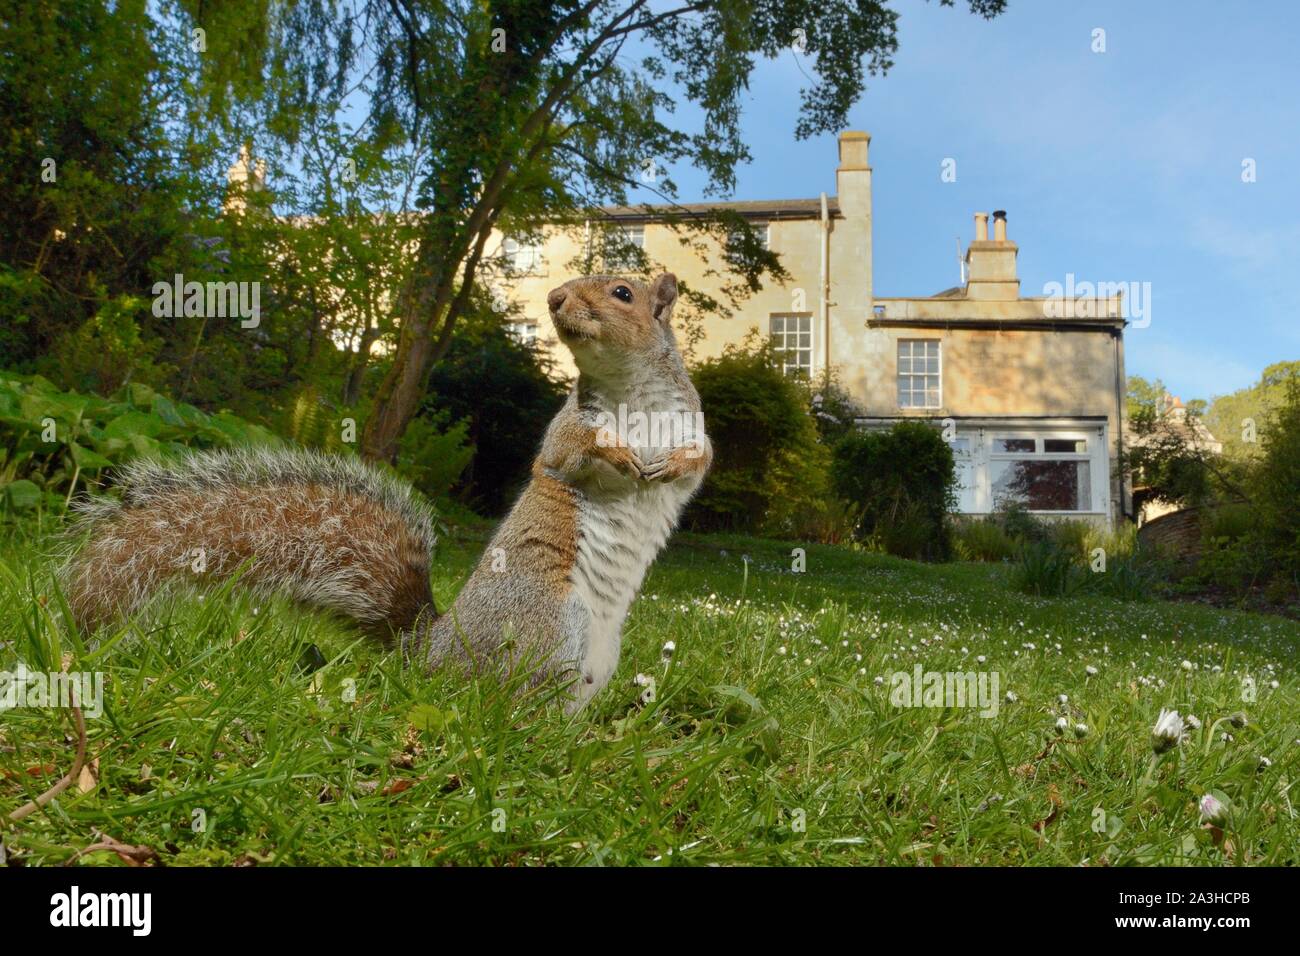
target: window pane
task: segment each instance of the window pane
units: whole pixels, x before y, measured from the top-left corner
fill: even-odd
[[[994,442],[994,451],[1005,453],[1035,453],[1035,440],[1031,438],[997,438]]]
[[[971,439],[967,437],[955,437],[950,443],[951,449],[954,455],[965,455],[970,453],[970,443]]]
[[[1004,461],[990,462],[990,474],[995,508],[1014,502],[1034,511],[1088,511],[1091,505],[1090,463],[1086,461]]]
[[[784,328],[785,320],[784,316],[771,316],[771,329],[773,333],[778,333],[783,332]]]
[[[1044,442],[1044,451],[1048,453],[1087,453],[1087,441],[1082,439],[1060,439],[1046,438]]]

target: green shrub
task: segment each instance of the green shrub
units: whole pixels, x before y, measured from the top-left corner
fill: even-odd
[[[110,399],[61,390],[39,376],[18,376],[0,371],[0,507],[8,514],[36,509],[59,510],[75,491],[96,483],[106,470],[135,456],[158,456],[188,449],[279,442],[271,432],[226,413],[208,415],[189,405],[174,402],[140,382],[124,386]]]
[[[1019,544],[1007,534],[1000,522],[993,518],[986,517],[958,522],[954,529],[954,552],[961,560],[993,562],[1010,560],[1018,554]]]
[[[1288,383],[1285,398],[1261,431],[1262,456],[1253,479],[1253,499],[1257,504],[1260,523],[1260,540],[1275,566],[1294,575],[1300,575],[1300,381],[1291,378]]]
[[[457,331],[446,357],[434,365],[429,382],[429,393],[422,407],[421,418],[429,418],[433,427],[422,430],[426,438],[452,422],[466,423],[465,441],[474,453],[467,467],[461,470],[455,489],[458,498],[486,515],[503,514],[526,481],[546,427],[565,400],[566,388],[543,353],[511,338],[498,315],[488,314],[467,322]]]
[[[1030,543],[1024,547],[1013,578],[1014,586],[1022,592],[1043,597],[1058,597],[1071,595],[1087,585],[1085,573],[1075,556],[1053,541],[1044,540]]]
[[[450,425],[426,414],[413,420],[402,437],[397,464],[397,471],[428,497],[435,499],[446,497],[470,463],[475,451],[467,441],[468,423],[463,420]]]
[[[1202,533],[1205,540],[1225,539],[1234,541],[1259,531],[1259,515],[1253,506],[1242,503],[1226,503],[1205,510],[1202,515]]]
[[[1163,576],[1162,569],[1156,560],[1135,550],[1110,552],[1109,549],[1104,571],[1089,570],[1087,587],[1090,591],[1122,600],[1143,600],[1151,596]]]
[[[1085,521],[1068,519],[1049,523],[1047,527],[1048,537],[1063,550],[1079,559],[1084,560],[1088,558],[1093,547],[1092,543],[1095,537],[1095,527]]]
[[[835,508],[829,501],[829,452],[818,440],[818,434],[808,410],[805,387],[781,373],[767,347],[751,344],[727,349],[722,356],[702,362],[691,374],[699,394],[714,454],[712,470],[686,514],[685,522],[692,530],[745,532],[794,535],[814,522],[815,515],[830,515]]]
[[[1235,540],[1227,537],[1219,537],[1206,540],[1192,578],[1202,584],[1222,589],[1240,598],[1258,583],[1270,577],[1274,569],[1265,542],[1259,535],[1250,534]]]
[[[997,517],[1007,535],[1022,545],[1047,541],[1050,537],[1050,525],[1029,512],[1020,502],[1008,501],[999,506]]]
[[[845,437],[835,448],[832,479],[836,494],[858,507],[857,539],[876,544],[892,554],[915,559],[946,560],[952,553],[952,537],[948,514],[955,504],[955,469],[951,448],[936,429],[920,421],[903,421],[884,431],[857,431]]]

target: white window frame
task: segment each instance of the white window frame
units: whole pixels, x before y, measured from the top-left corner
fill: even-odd
[[[615,234],[620,234],[620,246],[631,245],[644,252],[645,224],[623,224],[615,227],[606,235],[602,255],[605,271],[612,273],[635,268],[639,265],[629,257],[624,248],[612,249],[610,239]]]
[[[502,242],[502,256],[510,273],[517,275],[543,275],[543,245],[540,241],[524,240],[513,237],[505,237]]]
[[[998,503],[993,497],[993,463],[1007,461],[1068,461],[1088,463],[1089,499],[1088,508],[1062,509],[1028,509],[1032,514],[1051,515],[1080,515],[1093,514],[1106,509],[1098,507],[1099,492],[1109,495],[1109,489],[1099,488],[1098,450],[1108,454],[1102,445],[1105,435],[1099,435],[1096,430],[1052,429],[1031,429],[1022,427],[1005,429],[987,428],[987,461],[984,471],[988,487],[988,502],[990,511],[996,510]],[[1017,452],[997,451],[997,442],[1003,439],[1021,439],[1034,441],[1034,451]],[[1083,441],[1086,452],[1046,452],[1047,440]]]
[[[810,381],[813,375],[816,338],[812,312],[781,312],[769,314],[768,337],[778,355],[781,355],[781,370],[783,375],[788,376],[795,372],[806,371]],[[796,341],[796,345],[791,349],[787,344],[788,336],[808,334],[808,342],[806,346]],[[807,364],[786,361],[785,356],[792,353],[798,358],[807,353]],[[799,321],[799,326],[792,333],[785,323],[792,319]],[[783,325],[779,334],[775,326],[779,319]],[[780,334],[780,344],[776,343]]]
[[[539,324],[536,320],[528,319],[521,319],[507,323],[507,331],[517,343],[527,346],[534,346],[538,340]]]
[[[938,338],[897,338],[895,346],[895,396],[899,409],[910,409],[931,410],[943,408],[943,353],[942,340]],[[937,373],[917,373],[910,370],[905,373],[901,370],[902,357],[901,352],[903,344],[908,344],[908,363],[914,361],[913,346],[917,343],[934,343],[937,361]],[[926,387],[920,388],[923,404],[904,404],[899,393],[905,375],[910,380],[920,377],[927,380],[931,377],[936,378],[935,401],[932,405],[928,397],[930,389]],[[910,387],[906,390],[909,398],[918,394],[917,389]],[[922,359],[930,356],[923,354]]]
[[[1047,518],[1074,518],[1103,519],[1108,523],[1115,519],[1117,502],[1112,496],[1112,449],[1109,423],[1099,418],[1068,418],[1035,419],[1010,417],[990,418],[973,417],[960,420],[950,420],[935,416],[918,419],[942,429],[952,446],[961,484],[958,494],[957,513],[975,516],[992,514],[995,510],[992,486],[992,464],[994,460],[1020,459],[1057,460],[1089,460],[1090,501],[1084,509],[1068,511],[1030,509],[1030,513]],[[1023,438],[1035,440],[1035,453],[994,452],[997,438]],[[1086,452],[1040,452],[1046,440],[1087,441]],[[899,421],[918,420],[915,415],[859,419],[859,424],[872,429],[887,429]],[[957,447],[957,441],[966,444],[964,449]]]
[[[770,226],[770,222],[763,221],[749,223],[750,228],[756,232],[764,249],[770,249],[770,241],[771,235]],[[733,245],[738,242],[741,234],[739,230],[735,230],[728,234],[728,244]]]

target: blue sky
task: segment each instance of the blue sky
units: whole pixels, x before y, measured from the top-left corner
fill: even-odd
[[[1127,372],[1161,380],[1185,400],[1224,394],[1252,383],[1271,362],[1300,358],[1300,319],[1293,304],[1300,278],[1300,111],[1300,4],[1283,2],[1234,5],[1197,1],[1075,3],[1011,0],[1008,12],[990,23],[968,13],[963,0],[951,9],[918,0],[898,0],[900,45],[893,70],[871,80],[849,123],[872,134],[876,295],[928,295],[957,284],[956,239],[971,240],[973,211],[1008,210],[1008,236],[1018,243],[1022,295],[1042,295],[1044,282],[1077,280],[1151,282],[1151,324],[1126,332]],[[835,192],[836,143],[832,135],[795,143],[792,133],[804,78],[792,53],[761,63],[751,81],[744,123],[755,162],[740,170],[735,198],[793,198]],[[672,170],[683,200],[702,200],[703,180],[691,169]],[[957,181],[941,182],[941,162],[956,159]],[[1093,29],[1105,29],[1106,53],[1092,53]],[[1256,183],[1242,183],[1242,161],[1255,160]]]

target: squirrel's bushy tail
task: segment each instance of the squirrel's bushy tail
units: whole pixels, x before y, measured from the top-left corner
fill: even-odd
[[[282,593],[305,604],[336,611],[379,633],[409,629],[420,616],[433,614],[428,568],[436,538],[433,517],[405,484],[355,459],[303,450],[252,450],[195,453],[170,462],[139,461],[117,475],[123,499],[95,498],[80,503],[81,528],[89,531],[89,539],[70,559],[63,573],[70,605],[79,624],[87,630],[136,608],[166,584],[183,581],[201,585],[222,580],[243,568],[240,583],[261,591]]]

